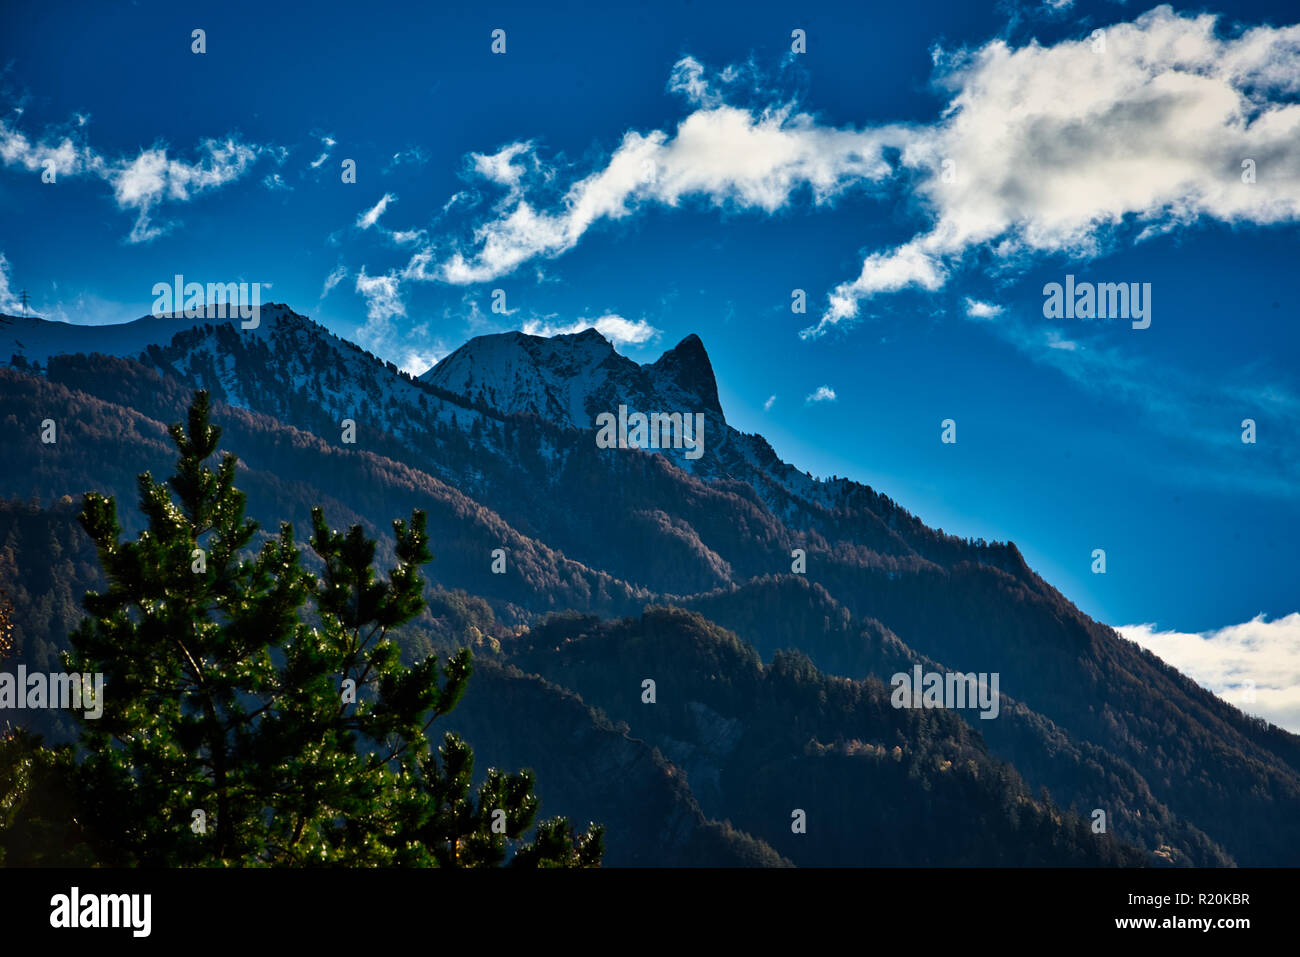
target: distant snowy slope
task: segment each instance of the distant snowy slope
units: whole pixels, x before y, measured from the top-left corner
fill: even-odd
[[[7,363],[16,355],[26,358],[28,362],[45,364],[52,355],[98,352],[121,357],[138,357],[150,344],[167,344],[176,333],[207,323],[222,321],[168,316],[159,317],[149,316],[125,323],[98,326],[80,325],[37,318],[0,315],[0,361]]]

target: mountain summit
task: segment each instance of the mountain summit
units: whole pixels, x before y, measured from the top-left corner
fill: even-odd
[[[720,425],[724,421],[711,362],[699,337],[690,334],[653,364],[641,365],[616,352],[610,341],[591,327],[578,333],[543,337],[514,332],[482,336],[470,340],[423,375],[420,379],[445,391],[505,414],[533,414],[563,428],[591,429],[596,416],[624,405],[637,411],[687,411],[713,413]]]
[[[681,340],[676,347],[662,355],[650,368],[655,371],[665,380],[673,383],[684,392],[697,396],[701,399],[705,409],[722,416],[722,412],[718,398],[716,381],[711,362],[700,338],[692,333]]]

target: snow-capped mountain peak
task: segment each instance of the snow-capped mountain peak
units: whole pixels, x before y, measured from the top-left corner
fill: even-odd
[[[722,418],[712,367],[701,341],[692,334],[654,363],[642,366],[616,352],[612,344],[596,329],[588,329],[578,333],[542,337],[513,332],[478,337],[465,344],[420,377],[434,386],[507,414],[534,414],[563,428],[591,429],[597,415],[625,406],[639,411],[706,412]]]

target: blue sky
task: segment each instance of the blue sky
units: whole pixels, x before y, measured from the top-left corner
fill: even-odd
[[[969,537],[1014,540],[1039,572],[1099,620],[1202,635],[1263,617],[1280,628],[1296,610],[1300,514],[1300,346],[1294,286],[1300,196],[1300,16],[1287,4],[1234,1],[1230,10],[1059,1],[1027,3],[792,4],[616,4],[313,4],[309,17],[261,3],[5,4],[0,20],[0,310],[24,287],[43,315],[83,323],[119,322],[148,313],[156,281],[247,281],[397,364],[419,372],[472,335],[515,328],[545,333],[598,325],[628,356],[646,362],[694,331],[710,350],[729,420],[768,437],[784,458],[816,474],[849,476],[879,488],[935,526]],[[1152,324],[1043,317],[1044,286],[1070,275],[1093,282],[1150,283]],[[957,421],[957,444],[940,443],[941,420]],[[492,289],[504,289],[508,314],[491,313]],[[1106,549],[1106,575],[1091,573],[1093,549]],[[1256,420],[1257,443],[1241,442],[1244,418]],[[192,30],[205,30],[206,53],[192,53]],[[505,30],[505,54],[492,53],[492,30]],[[794,289],[806,292],[806,313],[791,312]],[[356,162],[356,183],[342,183],[341,163]],[[1300,644],[1300,617],[1284,633]]]

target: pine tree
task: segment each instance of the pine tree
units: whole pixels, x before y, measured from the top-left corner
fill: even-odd
[[[236,456],[226,452],[215,470],[205,464],[217,451],[221,430],[209,423],[209,395],[197,392],[186,427],[169,428],[180,455],[175,475],[164,485],[145,472],[138,479],[140,506],[148,525],[135,541],[122,541],[114,499],[88,493],[80,521],[96,546],[109,586],[83,601],[90,616],[71,637],[70,671],[105,674],[102,719],[84,719],[79,787],[86,797],[85,820],[105,863],[159,865],[438,865],[595,866],[603,853],[603,831],[594,825],[580,835],[563,819],[542,822],[528,843],[538,806],[532,773],[506,774],[490,769],[478,790],[472,790],[473,752],[458,736],[447,733],[435,755],[429,740],[430,724],[456,706],[472,673],[470,652],[464,648],[440,666],[435,656],[404,666],[391,633],[424,609],[422,565],[431,561],[422,511],[394,523],[396,564],[384,579],[374,573],[376,546],[357,525],[343,533],[329,528],[320,509],[313,509],[310,545],[323,567],[318,575],[305,569],[289,523],[251,553],[258,525],[245,517],[245,495],[235,487]]]

